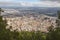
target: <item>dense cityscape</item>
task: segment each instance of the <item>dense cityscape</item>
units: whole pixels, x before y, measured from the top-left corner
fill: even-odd
[[[6,16],[2,16],[5,18],[2,18],[7,20],[7,22],[8,26],[5,28],[10,29],[8,28],[13,27],[9,30],[14,31],[15,30],[19,31],[23,30],[21,31],[38,31],[39,30],[43,32],[48,32],[47,30],[52,24],[55,28],[56,26],[56,21],[57,17],[47,16],[49,15],[39,14],[40,15],[36,14],[32,15],[33,13],[32,12],[28,12],[27,10],[27,12],[31,14],[25,14],[25,15],[20,12],[22,15],[23,16],[16,16],[16,14],[19,15],[17,10],[9,9],[11,10],[7,9],[7,11],[5,8],[5,12],[1,14],[8,13],[6,14],[11,14],[11,15]],[[23,13],[25,13],[24,11]],[[13,14],[11,13],[15,13]]]

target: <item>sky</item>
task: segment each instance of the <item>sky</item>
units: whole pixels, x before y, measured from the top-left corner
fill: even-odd
[[[13,7],[18,6],[21,7],[19,6],[28,7],[60,7],[60,0],[0,0],[0,6],[15,6]]]

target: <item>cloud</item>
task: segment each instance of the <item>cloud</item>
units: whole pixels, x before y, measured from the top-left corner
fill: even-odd
[[[60,7],[60,3],[59,2],[55,2],[47,1],[42,1],[40,2],[21,2],[19,3],[23,6],[27,6],[38,7]]]
[[[47,1],[43,1],[31,2],[20,2],[22,1],[18,2],[0,2],[0,6],[15,6],[13,7],[17,6],[22,7],[20,6],[29,7],[60,7],[60,3],[59,2],[55,2],[46,0]]]
[[[35,6],[44,7],[60,7],[60,3],[56,2],[47,1],[43,1],[41,2],[37,2],[34,4]]]
[[[60,2],[60,0],[39,0],[42,1],[51,1],[56,2]]]
[[[60,3],[56,2],[46,1],[43,1],[39,2],[21,2],[19,3],[23,6],[26,6],[31,7],[29,6],[36,7],[60,7]]]
[[[0,0],[0,2],[9,2],[14,0]]]
[[[10,2],[0,2],[0,6],[20,6],[21,4],[20,3]]]

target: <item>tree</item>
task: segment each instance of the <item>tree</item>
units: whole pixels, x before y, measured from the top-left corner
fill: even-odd
[[[0,8],[0,15],[1,17],[1,12],[5,12]]]
[[[57,11],[57,16],[59,20],[60,18],[60,11]]]
[[[50,31],[47,33],[46,40],[60,40],[60,11],[57,12],[58,13],[58,19],[56,20],[56,24],[57,24],[56,28],[54,28],[54,29],[52,28],[50,29],[51,31]],[[52,27],[52,26],[51,26]],[[53,29],[53,30],[52,29]]]
[[[0,7],[0,40],[11,40],[12,34],[12,32],[10,30],[6,29],[7,23],[7,21],[2,19],[4,18],[1,16],[2,9]]]

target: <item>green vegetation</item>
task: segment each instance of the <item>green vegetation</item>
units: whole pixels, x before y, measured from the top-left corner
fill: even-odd
[[[60,40],[60,26],[58,25],[56,26],[59,26],[54,29],[53,30],[53,25],[50,25],[52,26],[48,28],[49,33],[48,31],[48,33],[43,33],[39,31],[36,32],[32,31],[31,32],[25,31],[18,32],[16,31],[11,32],[9,29],[6,29],[7,23],[7,21],[2,19],[2,16],[0,16],[0,40]],[[58,12],[58,19],[60,19],[60,12]],[[56,23],[59,24],[60,22],[57,22],[60,20],[57,20]],[[3,11],[0,11],[0,15],[1,13]],[[2,10],[1,8],[0,10]]]
[[[1,15],[2,10],[1,12],[2,9],[0,7],[0,40],[9,40],[10,38],[10,30],[8,30],[6,29],[7,23],[7,21],[5,19],[4,21]]]
[[[51,26],[50,29],[51,31],[48,32],[46,38],[46,40],[60,40],[60,11],[56,12],[58,13],[58,20],[57,18],[56,23],[57,27],[53,29],[52,27],[54,26]]]

